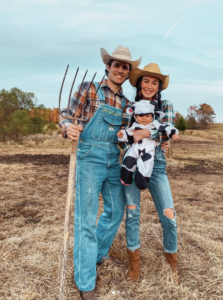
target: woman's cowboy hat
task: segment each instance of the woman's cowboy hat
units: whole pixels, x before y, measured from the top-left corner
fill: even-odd
[[[110,54],[103,48],[100,49],[103,62],[107,65],[108,61],[111,59],[117,60],[121,61],[126,62],[132,65],[132,69],[135,68],[136,68],[140,65],[142,57],[135,61],[132,60],[132,57],[129,48],[121,47],[123,46],[119,46],[113,51],[112,55],[108,55]]]
[[[163,90],[167,88],[169,83],[169,75],[164,75],[162,74],[158,65],[159,64],[153,63],[151,63],[147,65],[142,69],[136,68],[130,71],[129,76],[129,80],[131,85],[135,87],[139,78],[143,76],[151,76],[160,79],[162,82],[162,88]]]

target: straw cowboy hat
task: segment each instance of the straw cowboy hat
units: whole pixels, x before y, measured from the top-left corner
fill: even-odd
[[[142,69],[136,68],[130,71],[129,76],[129,80],[131,85],[135,87],[139,78],[143,76],[151,76],[160,79],[162,82],[162,88],[163,90],[167,88],[169,83],[169,75],[164,75],[162,74],[158,65],[159,64],[153,63],[151,63],[147,65]]]
[[[136,68],[140,65],[142,57],[135,61],[132,60],[132,57],[129,48],[121,47],[123,46],[118,46],[113,52],[111,56],[104,48],[102,48],[100,49],[101,53],[101,56],[104,63],[107,64],[110,59],[126,62],[132,65],[132,69],[135,68]]]

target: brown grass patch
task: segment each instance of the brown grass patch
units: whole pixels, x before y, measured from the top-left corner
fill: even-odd
[[[223,124],[221,123],[210,123],[206,129],[204,130],[190,130],[190,129],[185,131],[186,136],[187,135],[190,135],[203,138],[212,140],[217,141],[223,141]]]
[[[169,160],[167,169],[177,212],[180,268],[180,284],[176,285],[170,269],[165,260],[162,253],[162,231],[152,199],[148,191],[143,191],[141,197],[142,208],[141,219],[141,275],[140,282],[135,284],[130,283],[126,280],[128,264],[125,248],[126,247],[124,221],[122,223],[110,251],[111,260],[98,267],[97,287],[100,300],[131,299],[137,300],[158,299],[222,299],[223,292],[223,230],[222,226],[223,206],[223,162],[222,143],[207,140],[203,138],[186,136],[173,144],[173,158]],[[13,148],[8,146],[0,149],[0,216],[1,220],[0,247],[0,299],[11,300],[58,299],[58,282],[60,257],[63,241],[63,233],[66,193],[69,157],[70,147],[49,148],[36,146],[34,148],[20,147]],[[66,300],[80,299],[73,278],[73,256],[72,252],[73,238],[73,218],[72,216],[71,237],[69,243],[68,265],[66,279]],[[100,198],[99,215],[103,209],[103,204]]]

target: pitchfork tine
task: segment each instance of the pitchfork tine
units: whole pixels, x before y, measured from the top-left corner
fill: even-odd
[[[82,81],[78,91],[77,98],[76,96],[77,101],[76,108],[78,105],[78,99],[80,92],[81,89],[84,81],[88,71],[87,69],[86,71]],[[76,118],[76,110],[75,108],[75,113],[74,117]]]
[[[92,109],[94,102],[95,99],[98,91],[103,81],[104,81],[105,75],[104,75],[97,89],[93,99],[92,102],[92,104],[89,111],[89,116],[88,116],[90,119],[91,115]]]
[[[78,67],[73,81],[70,92],[68,101],[68,105],[67,110],[68,110],[68,114],[69,116],[69,112],[70,102],[71,96],[74,84],[79,70],[79,67]]]
[[[59,97],[59,116],[61,113],[60,107],[61,99],[62,91],[65,79],[69,66],[69,64],[68,64],[64,75],[61,87]]]
[[[83,118],[83,114],[85,105],[85,101],[87,97],[88,93],[88,92],[90,88],[97,73],[98,72],[96,72],[93,77],[91,82],[90,83],[90,84],[88,88],[84,99],[82,111],[82,116]]]

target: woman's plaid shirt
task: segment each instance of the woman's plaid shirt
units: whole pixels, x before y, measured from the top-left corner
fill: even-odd
[[[86,92],[91,82],[85,82],[82,87],[78,96],[78,92],[75,93],[71,98],[69,110],[69,114],[74,116],[76,111],[76,117],[79,118],[82,114],[83,110],[83,119],[86,119],[86,121],[80,121],[79,124],[84,128],[94,114],[97,110],[101,102],[96,94],[95,98],[96,89],[94,84],[92,84],[88,92],[88,94],[85,101]],[[101,89],[105,97],[105,104],[121,109],[121,103],[122,97],[124,97],[122,88],[120,89],[119,94],[115,94],[109,87],[107,84],[107,79],[101,83]],[[123,119],[121,129],[125,129],[129,127],[132,121],[132,116],[126,113],[127,108],[132,108],[132,104],[125,96],[126,104],[123,110]],[[60,118],[60,122],[59,124],[62,129],[62,133],[63,137],[67,138],[65,130],[71,122],[72,124],[72,120],[66,119],[67,113],[67,108],[61,110],[63,117]],[[168,100],[163,102],[169,102],[163,105],[165,116],[163,121],[168,124],[172,125],[173,119],[171,111],[171,104]],[[158,143],[169,139],[162,134],[158,134],[157,130],[150,130],[151,135],[149,139],[156,140]],[[126,150],[129,146],[128,144],[120,143],[121,149]],[[77,101],[77,96],[79,97]]]
[[[174,113],[173,106],[171,102],[167,100],[162,100],[162,110],[165,115],[163,118],[157,118],[157,119],[161,124],[165,124],[174,126]],[[155,140],[160,143],[168,141],[170,139],[163,133],[159,133],[159,138]]]

